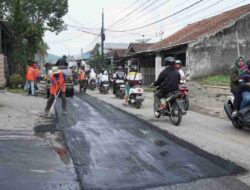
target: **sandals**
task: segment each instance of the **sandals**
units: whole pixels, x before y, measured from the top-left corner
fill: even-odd
[[[127,105],[129,104],[123,103],[121,104],[125,107],[129,106]]]

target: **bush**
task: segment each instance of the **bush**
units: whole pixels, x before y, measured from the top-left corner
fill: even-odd
[[[24,79],[22,78],[20,74],[13,74],[11,75],[10,75],[9,79],[9,83],[12,88],[16,88],[20,86],[24,83]]]

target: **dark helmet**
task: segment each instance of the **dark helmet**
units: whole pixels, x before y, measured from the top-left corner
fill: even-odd
[[[175,58],[171,56],[169,56],[165,58],[164,62],[165,66],[173,66],[175,63]]]
[[[137,72],[138,69],[136,65],[132,65],[131,68],[132,73],[133,72]]]
[[[176,64],[182,65],[182,62],[180,60],[176,60],[175,63]]]
[[[64,57],[62,58],[67,59],[67,56],[65,55],[62,56]]]

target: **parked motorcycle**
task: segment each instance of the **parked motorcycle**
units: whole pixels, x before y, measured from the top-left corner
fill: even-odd
[[[100,93],[107,94],[109,90],[109,83],[110,82],[106,81],[102,83],[99,88]]]
[[[164,109],[160,109],[160,106],[156,99],[154,101],[154,114],[156,118],[160,118],[162,116],[168,116],[173,124],[177,126],[181,123],[182,117],[182,115],[186,114],[186,112],[184,109],[183,104],[184,106],[184,101],[182,98],[182,94],[178,91],[167,94],[165,99],[166,105]]]
[[[129,95],[128,104],[133,106],[138,109],[142,106],[142,102],[144,101],[145,97],[143,95],[143,88],[142,90],[141,86],[133,86],[135,87],[131,87],[129,93]]]
[[[96,80],[95,79],[91,79],[89,83],[89,87],[91,90],[95,90],[96,86]]]
[[[121,98],[119,99],[123,99],[125,95],[125,84],[124,80],[116,79],[118,80],[115,80],[116,85],[114,86],[116,86],[115,93],[116,97]]]
[[[246,108],[241,109],[236,117],[232,117],[232,112],[235,110],[233,104],[234,99],[234,95],[232,93],[228,98],[227,102],[224,105],[224,109],[228,117],[231,121],[234,127],[238,129],[243,129],[241,128],[246,127],[250,128],[250,106],[244,107]]]

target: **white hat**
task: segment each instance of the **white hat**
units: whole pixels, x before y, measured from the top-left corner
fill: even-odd
[[[52,69],[52,74],[58,74],[59,72],[59,71],[58,67],[52,67],[51,71]]]

